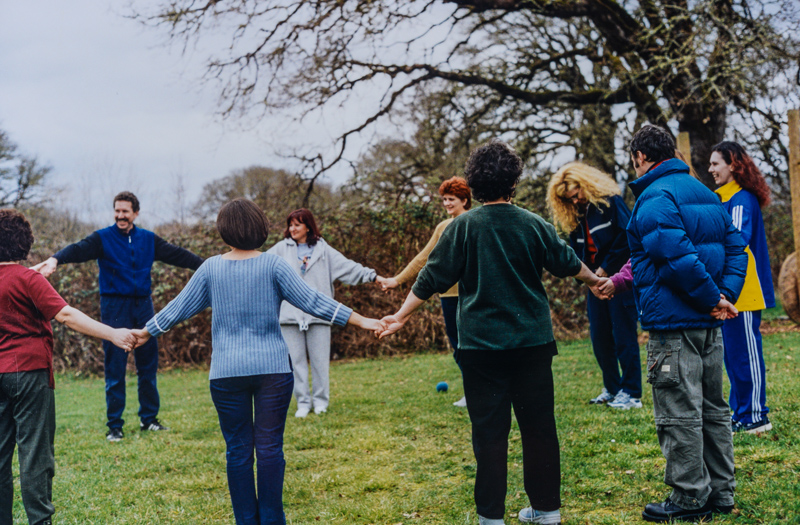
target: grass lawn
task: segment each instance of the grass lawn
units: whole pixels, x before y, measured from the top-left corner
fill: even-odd
[[[457,367],[449,355],[430,354],[411,357],[335,363],[332,369],[332,403],[328,414],[296,420],[293,401],[287,426],[285,451],[287,466],[284,500],[289,524],[477,524],[472,497],[475,470],[467,411],[451,406],[463,393]],[[206,371],[173,371],[160,374],[161,418],[173,430],[164,433],[139,434],[134,377],[128,383],[127,437],[120,443],[107,443],[104,438],[105,408],[102,378],[57,377],[57,425],[54,499],[58,524],[233,524],[225,474],[224,445],[209,394]],[[640,511],[647,502],[662,500],[668,493],[663,481],[664,460],[657,445],[649,391],[644,397],[645,408],[621,413],[586,403],[601,387],[600,375],[587,340],[561,344],[554,366],[563,479],[562,490],[564,524],[616,524],[641,522]],[[776,429],[762,436],[740,435],[734,436],[738,484],[735,514],[715,519],[720,523],[800,523],[800,370],[800,332],[790,331],[765,337],[770,415]],[[518,429],[510,435],[509,476],[506,523],[517,523],[516,512],[527,504],[521,477],[521,453]],[[14,511],[15,523],[26,523],[17,481]],[[447,394],[436,394],[435,384],[444,380],[452,386]]]

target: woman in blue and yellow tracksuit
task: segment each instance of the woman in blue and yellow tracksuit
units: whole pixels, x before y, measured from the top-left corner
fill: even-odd
[[[616,274],[630,257],[626,229],[631,213],[621,197],[618,185],[609,175],[580,162],[573,162],[562,167],[550,180],[547,197],[548,206],[556,223],[564,230],[570,232],[570,244],[582,261],[600,277]],[[587,293],[587,312],[589,317],[592,346],[603,376],[603,391],[589,402],[596,404],[604,404],[617,409],[641,408],[641,371],[637,330],[637,315],[633,294],[631,290],[616,295],[610,300],[600,300],[591,293]]]
[[[731,387],[729,403],[733,412],[732,419],[733,430],[753,433],[771,430],[772,426],[767,415],[769,410],[766,404],[765,370],[760,329],[762,309],[775,307],[771,270],[761,209],[770,202],[770,190],[763,176],[741,146],[734,142],[723,142],[713,147],[709,170],[719,187],[716,191],[733,220],[733,224],[740,230],[747,246],[748,264],[744,287],[735,306],[741,313],[738,317],[725,321],[722,329],[725,348],[725,363]]]

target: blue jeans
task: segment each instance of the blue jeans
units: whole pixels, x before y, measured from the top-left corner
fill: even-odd
[[[282,499],[285,465],[283,453],[283,437],[288,409],[292,395],[294,380],[292,372],[284,374],[269,374],[215,379],[210,381],[211,396],[218,414],[221,430],[226,443],[227,476],[236,525],[285,525]],[[253,474],[254,448],[257,460],[257,493]]]
[[[141,423],[147,425],[156,419],[160,406],[160,399],[157,387],[158,353],[157,338],[150,338],[148,342],[133,351],[138,379],[139,416]],[[124,423],[122,416],[126,405],[126,374],[128,353],[107,341],[103,341],[105,373],[108,428],[122,428]],[[144,327],[146,323],[155,314],[150,297],[141,298],[112,296],[101,296],[101,321],[114,328],[123,328],[136,329]]]

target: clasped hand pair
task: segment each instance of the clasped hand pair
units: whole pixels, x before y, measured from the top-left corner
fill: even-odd
[[[146,329],[132,330],[124,328],[113,329],[112,338],[108,339],[111,343],[127,352],[129,352],[142,345],[150,338],[150,334]]]

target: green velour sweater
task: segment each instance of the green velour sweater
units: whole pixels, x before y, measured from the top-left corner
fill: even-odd
[[[501,350],[538,346],[554,341],[547,294],[542,283],[543,268],[558,277],[574,276],[580,272],[581,263],[573,250],[558,236],[554,227],[539,216],[510,204],[498,204],[484,206],[457,217],[444,232],[428,258],[412,289],[415,296],[425,300],[435,293],[443,293],[457,282],[459,286],[458,323],[459,350]]]

